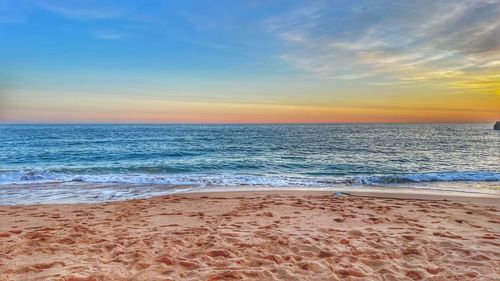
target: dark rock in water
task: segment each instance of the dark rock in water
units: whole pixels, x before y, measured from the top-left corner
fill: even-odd
[[[494,126],[494,130],[500,130],[500,121],[497,121]]]

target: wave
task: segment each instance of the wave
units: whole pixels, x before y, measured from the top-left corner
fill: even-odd
[[[337,177],[312,177],[265,175],[236,175],[226,174],[220,175],[198,174],[157,174],[131,173],[123,174],[119,173],[101,174],[78,174],[49,170],[13,170],[9,171],[0,171],[0,185],[13,184],[69,183],[74,182],[128,184],[194,185],[209,186],[239,186],[243,185],[264,186],[314,186],[323,187],[341,185],[361,186],[405,184],[435,182],[493,182],[500,181],[500,172],[479,171],[475,172],[451,172],[380,175],[349,176]]]
[[[481,181],[483,182],[500,181],[500,172],[442,172],[440,173],[433,173],[411,174],[398,175],[380,176],[373,176],[365,177],[361,180],[363,184],[386,184],[409,183],[432,182],[450,182],[465,181],[472,182]]]

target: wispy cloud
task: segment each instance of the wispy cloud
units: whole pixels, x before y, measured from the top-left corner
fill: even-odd
[[[124,14],[125,12],[121,6],[117,3],[113,3],[113,1],[106,1],[108,2],[91,0],[85,1],[81,1],[67,0],[63,1],[59,0],[36,0],[35,3],[40,7],[55,14],[76,20],[86,21],[116,18]]]
[[[126,38],[126,33],[113,30],[98,30],[93,32],[93,36],[99,39],[110,40],[116,40],[123,39],[125,36]]]
[[[26,18],[26,4],[20,1],[16,1],[0,0],[0,23],[9,24],[14,24],[21,23],[25,22]]]
[[[278,57],[296,67],[319,77],[342,79],[358,79],[375,76],[390,81],[384,82],[377,81],[377,85],[399,85],[426,80],[439,80],[449,84],[464,84],[456,81],[464,81],[471,72],[476,76],[483,72],[485,79],[494,79],[488,73],[499,69],[500,49],[500,2],[488,0],[463,0],[459,1],[398,1],[384,2],[384,5],[371,6],[368,2],[359,4],[345,5],[306,5],[292,9],[263,21],[264,29],[290,47]],[[483,87],[484,91],[494,92],[493,83],[473,83],[478,87]]]
[[[11,24],[22,23],[25,21],[25,17],[19,16],[18,16],[0,15],[0,23]]]
[[[198,29],[205,30],[209,29],[213,29],[217,26],[213,19],[207,18],[209,17],[204,17],[193,13],[189,13],[185,11],[179,11],[177,14],[192,25]]]

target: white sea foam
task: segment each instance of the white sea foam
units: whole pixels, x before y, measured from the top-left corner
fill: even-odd
[[[21,170],[19,171],[6,171],[0,172],[0,185],[13,184],[32,184],[77,182],[92,183],[136,184],[183,185],[222,186],[254,185],[279,186],[324,186],[347,185],[384,185],[414,183],[439,182],[500,182],[500,172],[448,172],[412,174],[378,175],[330,177],[308,177],[267,175],[237,175],[181,174],[77,174],[61,173],[48,170]]]
[[[175,174],[170,175],[146,174],[119,174],[79,175],[40,170],[28,171],[6,171],[0,172],[0,205],[9,204],[66,203],[89,203],[140,198],[184,192],[211,190],[251,190],[258,188],[333,190],[337,188],[354,188],[365,187],[376,188],[380,186],[389,187],[393,186],[422,189],[433,189],[451,191],[498,193],[500,189],[500,173],[492,172],[456,172],[417,174],[370,176],[318,178],[307,177],[248,175],[229,175]]]

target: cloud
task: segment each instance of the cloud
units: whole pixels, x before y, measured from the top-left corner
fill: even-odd
[[[18,1],[14,1],[0,0],[0,24],[16,24],[25,22],[26,18],[27,9],[25,3]]]
[[[37,6],[53,13],[76,20],[84,21],[108,19],[116,18],[122,16],[125,12],[122,5],[109,1],[106,2],[102,1],[89,0],[83,1],[67,0],[63,1],[59,0],[37,0],[35,2]]]
[[[99,39],[110,40],[118,40],[123,38],[126,37],[126,33],[112,30],[98,30],[93,33],[93,36]]]
[[[202,30],[208,30],[213,29],[217,27],[217,24],[210,18],[201,16],[193,13],[189,13],[185,11],[179,11],[177,14],[186,21],[196,28]]]
[[[484,74],[484,79],[494,79],[489,73],[499,69],[500,53],[500,2],[488,0],[445,0],[441,1],[379,1],[377,6],[367,1],[354,4],[347,2],[325,5],[326,2],[318,2],[314,5],[298,6],[262,21],[264,29],[288,46],[278,57],[296,68],[321,78],[350,79],[360,79],[370,77],[381,77],[379,85],[397,85],[427,81],[441,81],[448,84],[463,85],[469,74],[478,77]],[[493,83],[472,83],[488,92],[494,92]]]
[[[9,24],[23,23],[25,21],[25,17],[20,16],[16,16],[0,15],[0,23]]]

